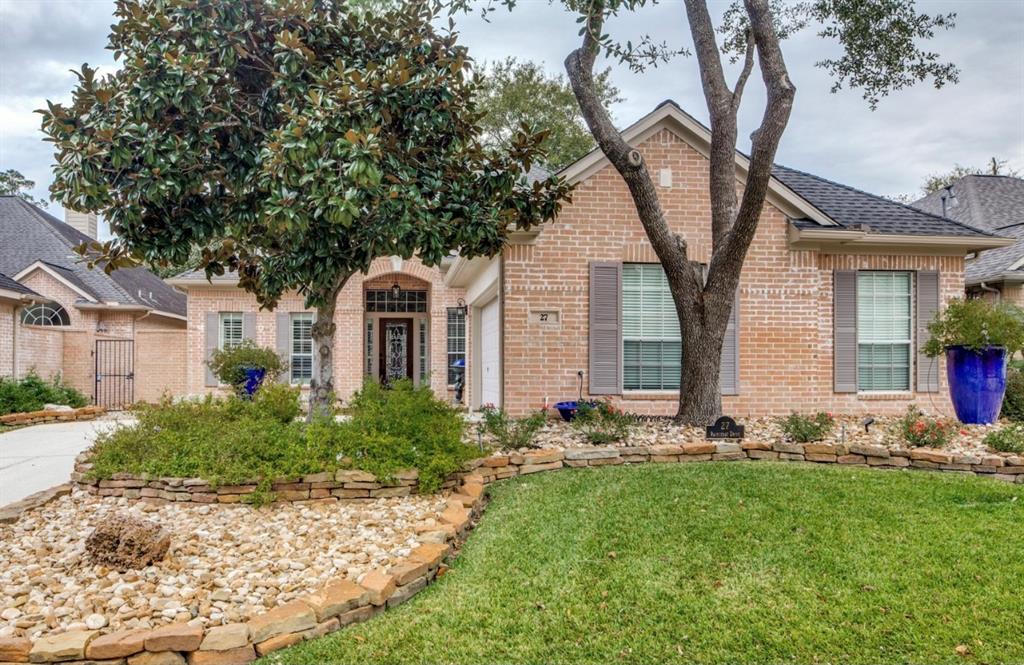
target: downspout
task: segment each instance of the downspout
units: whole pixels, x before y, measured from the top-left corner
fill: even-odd
[[[983,291],[989,292],[995,294],[995,300],[998,304],[1001,299],[1001,291],[998,289],[989,286],[983,281],[979,283],[979,288]]]
[[[20,314],[21,307],[16,305],[13,309],[12,324],[12,340],[11,363],[12,378],[18,379],[18,337]]]

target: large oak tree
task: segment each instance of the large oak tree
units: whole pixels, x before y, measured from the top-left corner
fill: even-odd
[[[928,16],[917,11],[914,0],[734,0],[716,26],[706,0],[683,0],[678,19],[687,23],[693,46],[660,43],[645,36],[636,41],[616,39],[606,32],[606,21],[617,14],[639,10],[654,0],[565,0],[566,7],[578,13],[580,44],[564,61],[568,76],[583,115],[597,143],[627,185],[646,234],[665,271],[679,319],[682,341],[681,375],[678,417],[689,424],[707,424],[721,414],[719,371],[722,345],[742,267],[764,206],[776,152],[787,127],[796,91],[785,61],[781,42],[797,31],[816,25],[820,37],[839,42],[839,55],[816,63],[833,75],[833,92],[844,86],[860,89],[872,109],[888,93],[930,78],[937,87],[957,80],[957,69],[916,43],[931,38],[936,29],[953,27],[954,14]],[[689,256],[687,239],[671,228],[643,155],[623,139],[598,95],[601,82],[594,74],[596,62],[602,54],[626,63],[635,71],[680,55],[696,55],[697,67],[710,119],[711,144],[709,157],[712,251],[706,273]],[[746,86],[756,69],[767,94],[761,122],[749,139],[749,170],[741,181],[737,167],[738,114]],[[728,82],[726,59],[740,64],[734,81]],[[471,8],[470,3],[455,1],[462,10]],[[510,8],[517,0],[502,0]]]
[[[48,104],[42,127],[56,147],[54,197],[72,209],[103,213],[116,239],[87,248],[89,259],[109,270],[140,261],[153,265],[187,265],[191,260],[209,276],[236,270],[240,285],[270,309],[286,291],[298,290],[318,315],[311,331],[316,355],[310,412],[324,411],[333,398],[334,311],[337,296],[354,273],[366,271],[376,257],[396,255],[435,265],[454,250],[469,256],[499,253],[509,234],[553,218],[570,189],[555,178],[528,184],[525,173],[542,157],[543,133],[517,132],[500,150],[482,145],[476,97],[479,84],[466,51],[451,29],[438,29],[440,4],[412,3],[370,11],[329,0],[118,0],[109,44],[121,68],[105,78],[83,65],[71,105]]]

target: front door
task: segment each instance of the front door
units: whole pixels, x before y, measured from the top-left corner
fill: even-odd
[[[413,345],[412,341],[413,319],[402,319],[382,318],[380,322],[379,342],[378,347],[380,351],[378,356],[379,378],[382,385],[387,385],[396,380],[413,377]]]

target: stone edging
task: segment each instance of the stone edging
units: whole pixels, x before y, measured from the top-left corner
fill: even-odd
[[[441,528],[422,535],[422,544],[387,571],[372,569],[357,583],[341,577],[318,591],[240,623],[207,627],[178,623],[150,630],[125,630],[104,634],[99,631],[79,630],[36,638],[0,638],[0,661],[46,663],[87,659],[115,665],[241,665],[276,650],[331,633],[353,623],[363,621],[412,597],[446,570],[444,562],[466,535],[473,517],[483,511],[484,485],[505,478],[565,468],[643,463],[667,463],[769,459],[896,469],[918,469],[981,475],[1024,485],[1024,457],[1011,455],[961,456],[929,449],[893,450],[880,446],[857,445],[765,443],[754,441],[630,447],[594,447],[563,450],[549,449],[493,455],[470,462],[467,471],[448,481],[457,487],[438,516]]]
[[[53,422],[63,422],[91,420],[106,412],[105,407],[97,406],[87,406],[81,408],[69,410],[44,410],[29,412],[13,413],[0,416],[0,424],[4,425],[19,426]]]
[[[472,518],[480,513],[484,504],[483,483],[479,475],[462,479],[460,488],[449,497],[445,509],[437,515],[440,525],[437,530],[423,534],[420,545],[386,572],[376,569],[369,571],[358,584],[344,577],[329,583],[318,591],[270,610],[240,623],[206,627],[184,623],[176,623],[149,630],[140,629],[103,633],[97,630],[77,630],[31,639],[22,637],[0,638],[0,662],[26,663],[50,663],[85,660],[114,665],[241,665],[274,651],[336,631],[347,625],[363,621],[412,597],[447,569],[444,563],[465,536]]]
[[[750,440],[741,442],[702,442],[625,447],[585,447],[562,450],[546,449],[486,458],[482,464],[491,464],[497,479],[556,468],[652,462],[728,461],[742,459],[768,459],[890,468],[906,468],[979,474],[1010,482],[1024,483],[1024,456],[1006,454],[964,455],[929,449],[893,449],[877,445],[767,442]],[[149,502],[237,503],[258,490],[258,479],[248,483],[214,487],[201,478],[148,478],[126,473],[115,474],[110,480],[89,479],[91,451],[86,451],[77,458],[71,480],[92,494],[142,500]],[[385,482],[364,471],[340,470],[277,480],[271,486],[276,501],[352,500],[407,496],[417,493],[417,470],[398,471],[393,481]],[[442,485],[442,490],[457,487],[459,474],[452,474]],[[501,472],[500,467],[516,467]],[[511,461],[498,463],[503,457]]]
[[[40,507],[59,497],[70,494],[72,485],[65,483],[30,495],[18,501],[0,507],[0,524],[8,524],[16,522],[23,513]]]

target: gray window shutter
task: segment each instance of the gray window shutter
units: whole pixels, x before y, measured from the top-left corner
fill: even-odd
[[[285,363],[290,361],[290,313],[277,313],[276,318],[276,352]],[[278,379],[279,383],[290,383],[290,371],[284,371]]]
[[[242,332],[243,340],[249,340],[256,341],[256,314],[253,312],[243,313],[243,328]]]
[[[219,342],[219,313],[215,312],[209,312],[206,314],[205,335],[206,361],[210,360],[214,351],[217,350]],[[206,366],[205,377],[205,385],[209,387],[216,387],[219,383],[209,366]]]
[[[916,296],[916,329],[918,346],[917,363],[917,391],[922,392],[939,392],[939,380],[938,359],[930,358],[921,353],[920,349],[930,338],[928,326],[939,309],[939,273],[935,271],[921,271],[917,273]]]
[[[739,395],[739,343],[738,326],[739,292],[738,286],[737,289],[723,342],[720,369],[720,390],[722,395]]]
[[[856,312],[857,308],[857,271],[835,271],[833,277],[834,285],[834,393],[857,393],[857,369],[858,365]]]
[[[589,394],[594,395],[622,394],[622,302],[621,289],[622,267],[619,262],[590,262],[589,304]]]

